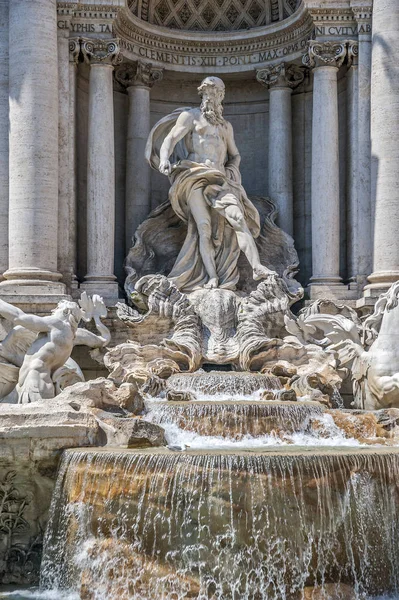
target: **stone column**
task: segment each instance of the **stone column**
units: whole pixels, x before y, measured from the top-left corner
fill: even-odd
[[[342,64],[346,55],[346,44],[338,42],[326,42],[310,41],[308,53],[304,58],[304,63],[314,68],[312,137],[312,181],[311,195],[312,217],[312,277],[310,281],[311,297],[329,294],[325,287],[332,287],[341,285],[341,278],[339,274],[340,238],[339,156],[338,133],[338,109],[337,76],[338,69]],[[339,290],[332,290],[331,294],[336,295]]]
[[[19,295],[28,294],[31,302],[35,295],[55,295],[64,293],[66,287],[58,281],[61,276],[57,271],[58,189],[58,85],[56,0],[12,0],[9,4],[9,42],[10,48],[9,71],[10,98],[9,117],[10,137],[9,260],[9,268],[4,275],[6,279],[0,285],[0,294]]]
[[[134,64],[125,64],[120,66],[115,73],[116,80],[128,89],[129,103],[126,157],[126,193],[125,216],[125,231],[126,253],[131,248],[133,236],[139,224],[145,220],[151,210],[150,168],[145,158],[145,149],[150,130],[150,90],[154,83],[162,79],[162,70],[154,69],[151,64],[139,61]]]
[[[0,0],[0,229],[1,233],[0,240],[0,279],[2,279],[2,274],[8,269],[8,225],[9,191],[9,78],[8,74],[9,48],[9,35],[8,26],[9,10],[8,8],[9,0]]]
[[[373,11],[371,97],[372,182],[371,180],[372,201],[375,214],[374,225],[373,273],[368,278],[370,283],[368,289],[374,293],[383,291],[399,278],[399,196],[398,175],[399,153],[399,43],[398,39],[399,23],[399,3],[395,0],[374,0]]]
[[[75,175],[74,158],[71,154],[71,145],[75,143],[74,134],[75,116],[73,111],[71,115],[71,104],[75,91],[76,84],[71,72],[76,76],[76,64],[80,51],[80,44],[78,40],[69,38],[69,29],[58,29],[58,36],[59,107],[59,166],[58,187],[59,193],[58,200],[59,204],[58,217],[58,268],[67,287],[68,292],[72,292],[72,287],[76,287],[75,263],[76,257],[75,247],[76,237],[75,232],[76,224],[75,209],[76,211],[73,179]]]
[[[69,43],[69,107],[68,130],[68,153],[69,175],[69,214],[68,219],[70,224],[69,229],[68,249],[71,289],[72,295],[78,289],[78,282],[76,274],[77,264],[77,184],[76,157],[76,149],[77,101],[77,68],[80,51],[80,42],[75,39],[71,39]]]
[[[113,69],[119,58],[119,48],[116,40],[93,40],[82,40],[82,50],[85,57],[90,63],[87,173],[87,272],[84,283],[81,287],[90,293],[99,293],[110,303],[118,299],[118,286],[114,272],[115,199],[114,129],[113,88]]]
[[[348,71],[346,75],[347,85],[347,158],[346,162],[347,170],[346,177],[347,189],[347,241],[348,271],[350,287],[357,290],[359,245],[358,200],[359,202],[358,187],[358,174],[359,170],[358,159],[358,51],[357,42],[350,41],[348,51]]]
[[[269,155],[268,159],[269,175],[269,195],[276,204],[278,210],[277,223],[287,233],[293,236],[293,189],[292,166],[292,123],[291,100],[292,90],[304,81],[305,68],[294,65],[288,65],[282,63],[269,68],[258,70],[256,76],[258,81],[269,88]]]

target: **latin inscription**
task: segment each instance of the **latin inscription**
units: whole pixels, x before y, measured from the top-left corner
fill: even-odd
[[[286,46],[282,48],[272,49],[249,54],[237,55],[213,56],[189,56],[171,53],[166,51],[162,51],[135,45],[122,39],[120,45],[133,53],[145,59],[162,63],[185,66],[200,67],[230,67],[262,63],[279,59],[294,53],[304,50],[307,45],[307,40],[303,40]]]
[[[64,20],[60,20],[56,23],[59,29],[69,29],[74,33],[112,33],[112,25],[108,23],[71,23],[69,27],[68,21]]]
[[[338,36],[347,36],[356,35],[364,33],[371,33],[371,24],[362,24],[355,26],[315,26],[315,34],[319,36],[325,35]]]

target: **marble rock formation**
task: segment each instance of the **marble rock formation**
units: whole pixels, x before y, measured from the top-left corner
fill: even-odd
[[[397,332],[399,328],[399,281],[391,285],[387,292],[381,295],[375,305],[374,312],[361,323],[356,314],[345,306],[338,306],[331,302],[316,302],[302,311],[297,319],[286,316],[286,325],[289,332],[301,339],[303,343],[309,343],[317,345],[336,357],[338,371],[349,376],[353,384],[354,406],[361,409],[374,410],[384,408],[399,407],[399,348]]]
[[[66,387],[85,378],[76,362],[70,358],[74,346],[84,345],[95,350],[105,346],[110,342],[111,333],[100,319],[107,316],[107,310],[101,297],[97,295],[90,297],[84,292],[78,303],[66,300],[60,301],[50,316],[43,317],[25,313],[16,307],[0,299],[0,315],[14,326],[0,344],[0,400],[25,404],[46,399],[52,399]],[[81,320],[88,323],[93,319],[99,335],[78,326]]]

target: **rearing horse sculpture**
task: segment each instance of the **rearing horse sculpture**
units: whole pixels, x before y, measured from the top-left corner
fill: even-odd
[[[355,317],[349,318],[340,314],[328,314],[317,312],[318,307],[317,303],[302,311],[297,320],[286,319],[286,327],[289,332],[305,340],[322,346],[328,351],[335,352],[339,367],[348,369],[352,378],[355,407],[370,410],[393,407],[399,407],[399,281],[393,284],[386,293],[379,297],[373,313],[361,324]]]

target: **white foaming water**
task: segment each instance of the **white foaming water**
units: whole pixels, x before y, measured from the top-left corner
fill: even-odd
[[[198,432],[198,414],[202,410],[204,415],[208,415],[207,407],[197,407],[187,404],[186,412],[197,408],[196,414],[186,418],[186,428],[181,428],[176,422],[176,415],[171,404],[165,401],[161,402],[147,401],[146,405],[148,412],[144,418],[149,421],[161,425],[165,431],[165,436],[169,446],[175,446],[182,449],[189,448],[195,450],[228,448],[241,449],[260,449],[264,447],[289,445],[306,446],[333,446],[356,447],[362,446],[358,440],[346,437],[341,429],[337,427],[331,415],[320,412],[309,412],[309,416],[297,425],[301,430],[281,433],[276,431],[266,435],[252,435],[243,431],[230,433],[228,428],[220,435],[205,435]],[[317,416],[319,427],[315,430],[309,428],[309,420],[311,416]],[[295,409],[301,409],[300,402],[295,407],[290,406],[295,416]],[[241,409],[239,407],[231,406],[232,411]],[[222,413],[225,407],[215,408]],[[287,417],[281,416],[282,420]]]
[[[76,593],[66,592],[58,589],[50,590],[28,589],[22,589],[20,590],[15,590],[7,592],[0,592],[0,599],[21,600],[80,600],[80,596]]]

